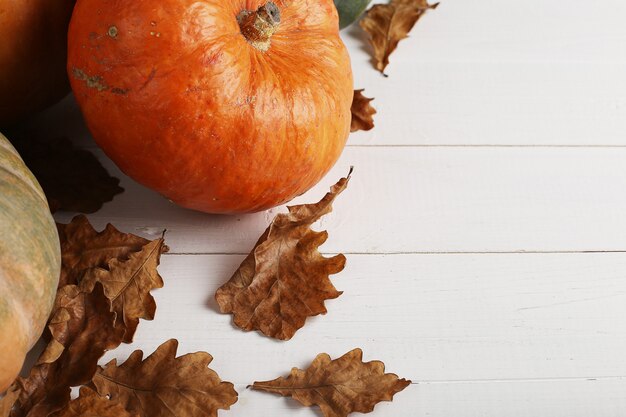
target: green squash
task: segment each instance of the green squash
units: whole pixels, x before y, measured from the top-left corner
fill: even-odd
[[[20,370],[26,354],[42,334],[54,302],[60,273],[61,259],[59,240],[55,223],[50,213],[45,196],[41,188],[16,151],[6,138],[0,133],[0,394],[10,385]]]
[[[371,0],[333,0],[336,6],[339,14],[340,24],[341,30],[351,24],[358,19],[365,10]]]

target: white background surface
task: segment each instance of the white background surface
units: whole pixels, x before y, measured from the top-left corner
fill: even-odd
[[[181,354],[202,349],[215,357],[212,367],[239,390],[240,400],[224,417],[315,417],[317,412],[289,400],[246,390],[246,384],[286,374],[292,366],[306,367],[318,352],[336,357],[355,347],[363,348],[366,360],[381,359],[390,371],[415,382],[392,402],[377,406],[372,417],[626,416],[626,111],[626,3],[617,0],[583,1],[444,0],[438,9],[428,14],[393,54],[386,79],[373,69],[362,36],[356,27],[342,33],[353,58],[355,87],[376,98],[376,129],[352,135],[340,161],[322,183],[295,202],[314,202],[354,164],[355,170],[349,189],[336,201],[335,210],[317,226],[330,232],[324,253],[344,252],[348,258],[346,270],[331,279],[345,295],[327,303],[328,315],[314,318],[289,342],[278,342],[233,328],[229,315],[217,314],[213,293],[233,272],[278,210],[239,217],[210,216],[179,209],[121,174],[100,151],[96,152],[127,190],[90,219],[99,228],[109,221],[123,230],[155,239],[165,227],[171,253],[163,256],[161,270],[166,287],[154,292],[158,307],[156,320],[141,323],[134,344],[120,348],[105,357],[125,359],[137,347],[149,353],[168,338],[179,338]],[[70,98],[43,117],[52,133],[69,132],[81,145],[94,149]],[[57,220],[69,221],[71,214],[59,214]]]

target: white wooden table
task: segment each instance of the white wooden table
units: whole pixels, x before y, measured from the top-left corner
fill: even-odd
[[[171,252],[163,257],[160,271],[167,285],[154,293],[158,306],[156,320],[141,323],[134,343],[106,355],[123,359],[137,347],[149,353],[168,338],[179,338],[181,354],[204,349],[215,357],[212,367],[226,380],[234,382],[241,399],[225,416],[242,417],[316,416],[316,412],[285,399],[246,390],[248,384],[286,374],[292,366],[304,367],[321,351],[336,357],[355,347],[363,348],[366,360],[382,359],[390,371],[415,381],[392,402],[379,405],[372,416],[511,417],[602,417],[626,415],[626,23],[626,3],[620,0],[584,1],[444,0],[439,9],[428,14],[392,56],[386,79],[373,69],[357,27],[343,33],[352,55],[356,88],[365,88],[379,112],[373,132],[353,134],[339,163],[319,185],[295,202],[314,202],[354,164],[355,172],[349,188],[336,202],[335,211],[318,225],[331,234],[322,251],[347,254],[347,269],[332,280],[345,295],[327,303],[329,315],[314,318],[289,342],[278,342],[233,328],[230,316],[218,314],[213,294],[244,258],[276,212],[284,208],[247,216],[210,216],[181,209],[122,175],[100,151],[95,151],[127,190],[90,219],[99,228],[112,221],[120,229],[154,238],[165,228]],[[94,150],[71,97],[44,116],[51,133],[67,133]],[[58,214],[58,221],[69,221],[71,214]]]

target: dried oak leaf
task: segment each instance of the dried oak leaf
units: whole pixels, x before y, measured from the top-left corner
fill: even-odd
[[[327,313],[324,300],[336,298],[342,294],[335,289],[329,278],[329,274],[336,274],[345,267],[345,258],[342,254],[329,258],[322,257],[317,248],[325,242],[328,236],[327,232],[315,232],[309,227],[324,215],[332,211],[332,204],[336,197],[348,186],[350,174],[332,187],[322,200],[317,203],[288,207],[289,213],[277,215],[230,280],[218,289],[215,295],[217,302],[222,313],[233,313],[235,325],[246,331],[257,330],[268,336],[283,340],[289,340],[305,323],[307,317]]]
[[[88,381],[95,372],[97,359],[106,351],[117,347],[123,340],[124,329],[117,328],[114,324],[116,315],[111,310],[111,304],[106,296],[106,289],[102,286],[93,284],[87,291],[71,284],[62,288],[57,293],[53,310],[47,325],[52,338],[39,358],[36,364],[51,363],[56,362],[65,350],[71,346],[74,352],[78,352],[92,364],[89,369],[82,368],[88,376],[81,378]]]
[[[98,283],[90,294],[83,292],[76,286],[65,286],[58,293],[50,322],[51,342],[27,378],[18,378],[15,384],[19,390],[19,398],[10,416],[15,417],[46,417],[64,407],[70,400],[70,387],[88,383],[96,372],[98,360],[108,351],[118,346],[122,342],[124,329],[114,327],[115,313],[110,311],[110,303],[104,294],[102,286]]]
[[[208,367],[213,358],[206,352],[198,352],[189,354],[176,358],[178,342],[173,339],[164,343],[151,355],[142,361],[143,351],[134,351],[122,365],[118,366],[116,360],[111,361],[97,372],[92,381],[99,394],[108,396],[111,400],[118,401],[129,411],[144,417],[177,416],[191,417],[196,416],[217,416],[218,409],[229,409],[237,400],[237,394],[231,383],[221,381],[218,375]]]
[[[376,114],[376,110],[369,103],[374,99],[366,97],[361,93],[365,90],[361,89],[362,90],[355,90],[351,110],[352,114],[351,127],[351,132],[355,132],[361,130],[368,131],[374,128],[373,114]]]
[[[16,386],[14,385],[9,388],[10,389],[6,392],[4,397],[0,398],[0,417],[9,417],[12,409],[19,396],[19,392]]]
[[[369,413],[373,410],[375,405],[382,401],[392,401],[393,396],[407,387],[412,382],[405,379],[399,379],[397,375],[384,373],[385,368],[383,363],[379,361],[362,363],[362,350],[356,349],[333,361],[327,354],[319,354],[305,371],[293,368],[288,378],[281,377],[271,381],[259,382],[254,382],[251,388],[286,396],[290,396],[306,406],[318,405],[325,417],[344,417],[353,412]]]
[[[160,238],[148,243],[138,252],[131,253],[128,260],[111,259],[108,264],[106,269],[94,268],[87,271],[80,282],[80,286],[83,291],[90,292],[96,283],[100,282],[104,288],[104,293],[111,302],[112,310],[117,314],[116,325],[122,324],[125,329],[124,342],[131,343],[140,319],[153,320],[156,309],[156,303],[149,291],[163,287],[163,281],[157,270],[164,247],[164,240]]]
[[[95,230],[84,215],[80,215],[73,218],[69,224],[57,224],[61,244],[62,260],[62,267],[59,288],[69,284],[78,284],[85,272],[92,268],[107,268],[107,262],[113,259],[126,260],[132,253],[140,251],[142,247],[149,243],[147,239],[128,233],[122,233],[109,223],[101,233]]]
[[[81,387],[79,397],[68,404],[56,417],[135,417],[137,414],[131,414],[118,403],[98,395],[95,391],[86,387]]]
[[[377,4],[371,7],[360,22],[360,26],[370,35],[370,42],[374,50],[374,56],[376,63],[376,67],[383,75],[385,69],[389,63],[389,56],[396,48],[400,40],[405,39],[418,20],[422,17],[427,10],[436,8],[439,3],[432,4],[428,4],[428,0],[391,0],[390,4]]]
[[[100,209],[104,203],[111,201],[115,195],[122,193],[124,189],[119,186],[119,179],[111,176],[91,152],[77,148],[66,138],[60,138],[52,140],[45,140],[38,138],[21,138],[15,141],[15,145],[26,164],[36,177],[46,195],[51,211],[63,210],[87,213],[93,213]]]

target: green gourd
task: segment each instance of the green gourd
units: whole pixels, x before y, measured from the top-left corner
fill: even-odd
[[[344,28],[348,26],[358,19],[365,10],[371,0],[334,0],[335,5],[338,11],[340,20],[340,28]]]
[[[61,260],[59,240],[56,227],[43,192],[37,181],[8,140],[0,133],[0,394],[13,382],[19,372],[26,354],[42,334],[54,302],[60,272]]]

